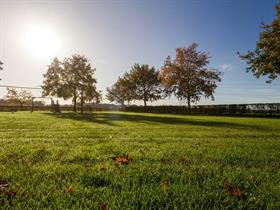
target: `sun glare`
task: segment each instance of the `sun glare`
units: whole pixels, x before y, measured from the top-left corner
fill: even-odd
[[[34,26],[29,28],[28,28],[24,34],[24,43],[30,54],[34,56],[46,57],[55,56],[60,46],[60,43],[57,35],[50,28],[41,26]]]

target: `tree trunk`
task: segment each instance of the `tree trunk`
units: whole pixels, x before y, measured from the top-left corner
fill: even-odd
[[[83,114],[84,110],[84,102],[83,89],[81,92],[81,114]]]
[[[144,100],[143,98],[144,103],[144,107],[146,107],[147,103],[147,97],[145,92],[144,95]]]
[[[191,99],[189,95],[188,95],[187,99],[188,107],[188,112],[191,113],[191,108],[190,101]]]
[[[73,107],[73,111],[76,112],[76,107],[77,101],[76,90],[74,93],[73,100],[74,106]]]
[[[31,112],[35,111],[34,110],[33,111],[34,107],[33,97],[32,96],[31,107]]]

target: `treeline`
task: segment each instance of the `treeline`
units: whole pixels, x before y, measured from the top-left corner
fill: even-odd
[[[125,73],[122,77],[119,77],[116,83],[111,88],[107,88],[107,94],[106,96],[109,101],[119,103],[123,105],[131,101],[140,100],[144,101],[144,106],[146,106],[148,101],[152,102],[169,97],[172,93],[180,100],[186,99],[189,110],[191,107],[191,103],[199,101],[202,96],[214,99],[214,91],[217,87],[217,82],[221,82],[221,72],[215,69],[208,68],[209,60],[209,55],[205,52],[201,52],[197,50],[198,45],[194,43],[187,47],[176,49],[176,55],[173,60],[169,55],[166,59],[162,68],[157,71],[154,67],[150,67],[147,65],[143,65],[135,64],[130,71]]]
[[[32,104],[32,93],[28,90],[23,89],[19,90],[18,90],[15,88],[7,88],[7,94],[1,99],[0,100],[0,105],[5,106],[15,106],[20,105],[21,107],[25,105],[27,106]],[[43,105],[45,104],[41,101],[37,101],[36,104],[39,105]]]
[[[191,107],[191,110],[186,106],[145,106],[147,107],[139,106],[128,106],[124,108],[124,111],[131,112],[154,113],[169,114],[167,113],[178,114],[192,114],[215,115],[238,115],[245,116],[250,115],[250,116],[254,115],[259,116],[280,116],[280,103],[265,103],[261,104],[240,104],[218,105],[196,105]]]
[[[194,43],[188,47],[176,49],[176,55],[174,59],[168,56],[164,62],[163,67],[159,70],[146,64],[134,64],[129,71],[125,72],[124,75],[120,76],[113,86],[107,88],[106,98],[111,102],[123,105],[128,104],[132,101],[143,101],[145,107],[149,101],[151,102],[163,99],[173,94],[179,99],[187,99],[189,109],[191,103],[199,101],[202,96],[214,99],[214,91],[217,86],[217,82],[221,81],[221,72],[215,69],[208,68],[209,60],[209,55],[205,52],[201,52],[197,50],[198,45]],[[79,55],[73,55],[61,61],[55,58],[48,67],[47,71],[44,75],[44,79],[42,87],[43,91],[43,96],[48,96],[66,99],[72,99],[73,103],[73,111],[77,111],[77,103],[81,104],[81,112],[85,103],[93,101],[97,103],[101,101],[101,91],[97,90],[96,85],[97,81],[94,76],[95,68],[93,68],[89,61],[85,56]]]
[[[50,105],[41,105],[37,103],[35,103],[34,106],[28,105],[22,105],[24,106],[16,105],[6,105],[0,104],[0,112],[8,112],[27,111],[32,111],[30,112],[37,111],[50,111],[52,110],[52,106]],[[99,107],[85,106],[84,108],[83,106],[83,111],[89,112],[98,111],[116,111],[120,110],[120,107],[116,106],[109,107],[111,106],[105,107]],[[71,106],[65,105],[61,105],[60,108],[61,111],[72,111],[73,107]],[[77,107],[77,111],[81,111],[81,106]]]
[[[260,104],[240,104],[218,105],[196,105],[191,107],[191,110],[186,106],[126,106],[122,108],[119,106],[95,106],[85,105],[83,109],[88,112],[97,111],[117,111],[119,110],[129,112],[149,113],[168,114],[186,114],[209,115],[224,115],[247,116],[267,116],[280,117],[280,103],[262,103]],[[24,106],[16,105],[6,105],[0,104],[0,111],[12,112],[21,111],[51,111],[52,109],[51,105],[46,105],[34,104],[34,106],[28,105],[22,105]],[[71,111],[73,107],[67,105],[60,106],[61,111]],[[77,111],[81,111],[81,106],[77,106]]]

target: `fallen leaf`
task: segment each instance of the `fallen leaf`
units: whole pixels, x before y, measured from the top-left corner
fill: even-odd
[[[225,183],[223,187],[224,189],[229,190],[233,188],[233,185],[229,184],[230,183]]]
[[[6,191],[5,194],[6,196],[11,197],[15,196],[16,195],[16,191],[14,190],[8,190],[10,191]]]
[[[132,161],[132,158],[127,155],[118,155],[120,156],[113,157],[113,161],[116,163],[121,164],[125,164],[126,166],[131,159]]]
[[[75,192],[75,191],[74,187],[70,185],[71,186],[66,187],[64,190],[65,193],[71,193]]]
[[[227,194],[230,196],[234,196],[239,198],[241,195],[241,191],[240,189],[235,187],[231,184],[229,183],[225,183],[223,187],[226,191],[227,189]]]
[[[101,210],[106,210],[106,206],[102,200],[99,204],[99,205],[98,209]]]
[[[236,188],[235,188],[231,191],[227,193],[231,196],[235,196],[239,198],[241,196],[241,192],[240,189]]]

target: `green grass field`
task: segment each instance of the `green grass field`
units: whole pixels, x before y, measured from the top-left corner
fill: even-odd
[[[161,209],[280,209],[280,119],[200,116],[163,115],[114,112],[100,112],[82,115],[71,113],[64,113],[60,114],[19,112],[17,113],[0,113],[0,181],[7,184],[0,187],[0,209]],[[112,158],[124,154],[132,158],[127,164],[121,164],[114,162]]]

